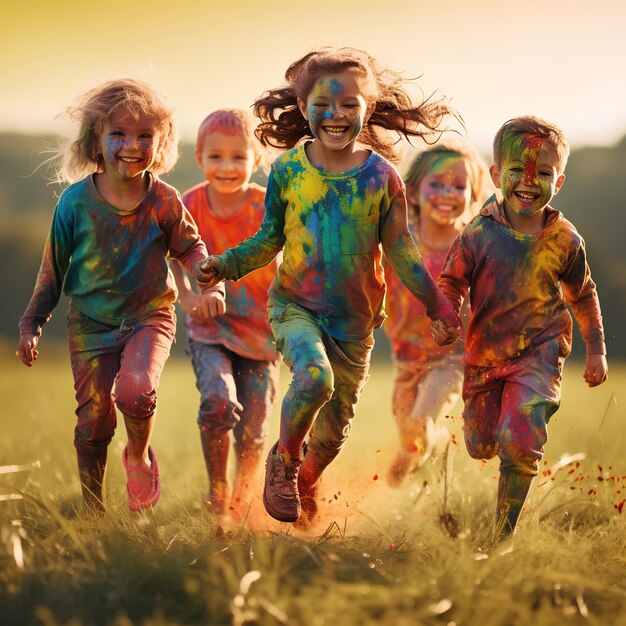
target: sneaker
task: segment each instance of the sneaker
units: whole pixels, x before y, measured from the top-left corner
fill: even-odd
[[[265,508],[269,515],[280,521],[293,523],[297,521],[301,513],[301,508],[297,482],[298,472],[302,459],[292,459],[287,463],[283,457],[277,452],[277,442],[271,449],[267,458],[263,500]]]

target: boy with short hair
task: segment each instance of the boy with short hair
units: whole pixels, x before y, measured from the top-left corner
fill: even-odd
[[[571,351],[572,323],[566,304],[571,307],[586,345],[586,365],[584,377],[590,388],[602,384],[608,375],[600,304],[587,262],[584,241],[572,224],[548,204],[562,186],[569,148],[561,129],[550,123],[530,115],[506,121],[494,138],[494,163],[489,170],[498,192],[487,201],[478,215],[453,242],[438,283],[458,311],[469,288],[472,315],[467,329],[463,389],[465,442],[470,455],[481,460],[500,456],[500,477],[497,502],[495,536],[498,541],[513,533],[543,453],[549,420],[559,406],[563,362]],[[437,325],[432,325],[435,338],[442,332]]]

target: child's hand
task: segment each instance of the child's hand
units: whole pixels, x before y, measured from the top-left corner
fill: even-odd
[[[443,346],[451,344],[459,337],[461,330],[461,326],[448,326],[444,320],[439,319],[432,322],[431,327],[431,332],[435,341],[438,345]]]
[[[586,368],[584,374],[584,378],[589,387],[594,387],[599,385],[606,381],[608,373],[608,367],[605,355],[601,354],[588,354],[586,360]]]
[[[196,308],[192,314],[205,320],[208,320],[225,314],[226,310],[225,299],[225,295],[218,291],[207,291],[198,297]]]
[[[195,264],[194,271],[194,276],[198,284],[202,289],[213,286],[222,280],[219,271],[220,271],[221,263],[219,257],[214,256],[210,256]]]
[[[192,292],[183,293],[182,290],[179,296],[179,301],[182,309],[186,313],[192,316],[199,317],[198,311],[198,307],[200,299],[200,295]]]
[[[20,337],[17,348],[16,354],[27,367],[31,367],[37,359],[39,354],[37,348],[39,337],[31,334],[22,334]]]

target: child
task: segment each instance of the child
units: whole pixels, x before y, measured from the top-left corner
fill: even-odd
[[[19,323],[20,337],[16,354],[29,368],[35,362],[43,325],[49,320],[63,290],[70,300],[68,315],[68,342],[78,407],[74,441],[84,501],[92,510],[103,511],[102,486],[108,450],[116,425],[115,404],[123,415],[129,440],[122,457],[127,476],[127,497],[129,509],[135,511],[153,506],[159,499],[160,485],[157,461],[149,442],[154,420],[158,382],[175,334],[175,284],[168,267],[168,253],[190,269],[205,257],[206,249],[176,190],[159,180],[157,174],[169,171],[177,161],[177,134],[173,113],[152,88],[141,82],[127,79],[107,82],[87,92],[78,105],[67,110],[73,120],[80,122],[78,139],[59,149],[57,175],[58,181],[77,181],[64,190],[57,205],[31,300]]]
[[[530,115],[511,119],[498,130],[494,142],[494,162],[489,171],[502,196],[490,198],[477,216],[453,243],[438,281],[458,312],[464,294],[470,289],[471,318],[467,329],[463,392],[465,441],[471,457],[484,459],[500,456],[500,473],[494,538],[498,541],[512,534],[541,459],[547,436],[546,425],[559,406],[563,362],[571,350],[572,320],[565,304],[571,306],[585,342],[587,356],[584,377],[590,388],[605,382],[607,376],[604,337],[599,301],[586,259],[584,241],[572,224],[548,204],[563,184],[569,147],[559,127]],[[442,336],[438,329],[433,329],[435,337]]]
[[[176,263],[173,268],[179,290],[182,308],[187,313],[188,347],[201,397],[198,419],[202,446],[210,484],[209,501],[214,512],[221,516],[225,511],[229,496],[226,474],[229,445],[229,431],[233,431],[237,470],[231,507],[236,515],[245,513],[250,485],[258,466],[266,436],[266,422],[275,397],[279,364],[265,310],[269,285],[277,268],[273,263],[236,283],[229,283],[226,292],[227,314],[213,319],[204,319],[199,313],[203,299],[217,297],[212,293],[200,297],[192,290],[188,278]],[[225,109],[213,112],[200,124],[195,152],[196,160],[207,180],[183,194],[183,200],[197,224],[202,239],[212,252],[220,253],[256,232],[264,215],[264,189],[248,180],[261,160],[261,147],[254,134],[251,116],[240,110]]]
[[[390,340],[395,371],[395,379],[392,404],[400,435],[401,447],[389,470],[388,481],[393,486],[398,486],[408,472],[419,467],[434,446],[436,421],[451,408],[459,397],[462,377],[461,359],[463,350],[461,341],[444,347],[435,344],[423,305],[414,299],[400,281],[393,268],[387,265],[384,272],[389,292],[386,298],[388,317],[383,327]],[[415,156],[405,178],[409,211],[409,229],[431,274],[438,278],[448,249],[457,235],[476,213],[487,196],[488,169],[479,154],[464,143],[441,142]]]
[[[383,251],[407,287],[426,306],[429,317],[442,323],[441,342],[454,341],[460,330],[460,321],[426,269],[408,230],[404,186],[396,170],[382,155],[394,157],[392,140],[379,129],[393,130],[405,136],[420,136],[435,129],[448,109],[446,105],[426,102],[416,107],[402,89],[401,75],[381,67],[371,56],[361,50],[325,48],[311,52],[292,64],[286,72],[287,86],[269,91],[255,102],[254,110],[263,122],[256,131],[263,144],[290,149],[277,159],[271,169],[266,196],[266,215],[257,234],[204,264],[207,285],[218,279],[237,279],[271,261],[281,249],[284,256],[269,294],[268,313],[276,344],[293,376],[282,405],[280,437],[268,454],[263,502],[270,516],[289,523],[298,520],[302,507],[309,521],[317,511],[315,496],[320,476],[346,441],[358,398],[367,377],[374,329],[382,323],[385,286],[381,258]],[[308,449],[302,447],[308,433]],[[297,145],[302,138],[313,139]]]

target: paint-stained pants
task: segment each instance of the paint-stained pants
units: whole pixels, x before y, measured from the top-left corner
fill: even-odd
[[[212,470],[211,481],[223,481],[226,477],[226,463],[229,431],[233,431],[235,452],[239,461],[248,454],[260,454],[267,437],[267,421],[275,399],[279,375],[279,362],[253,360],[242,357],[220,345],[206,344],[189,339],[186,351],[191,359],[196,378],[196,386],[200,393],[200,405],[197,422],[200,429],[206,465]]]
[[[563,360],[558,341],[546,343],[524,356],[498,367],[465,366],[463,390],[464,410],[464,432],[467,449],[472,457],[482,459],[492,458],[497,454],[501,461],[501,471],[514,471],[522,474],[537,475],[538,463],[543,454],[543,447],[547,440],[547,423],[559,407]]]
[[[402,447],[409,452],[414,451],[417,439],[425,440],[429,419],[435,421],[447,413],[457,401],[460,395],[463,376],[461,363],[462,355],[455,353],[432,359],[425,350],[422,359],[407,361],[394,359],[395,377],[392,401],[392,406],[398,427]]]
[[[113,436],[117,423],[115,405],[126,416],[134,420],[148,420],[156,410],[157,390],[161,374],[175,336],[176,318],[173,308],[160,310],[131,326],[115,327],[101,323],[87,316],[71,305],[68,312],[68,337],[70,357],[77,403],[77,422],[74,441],[79,457],[93,455],[99,458],[106,458],[106,449]]]
[[[315,467],[314,473],[319,475],[336,456],[347,439],[358,399],[367,379],[374,340],[372,335],[361,341],[347,342],[332,338],[322,329],[322,325],[316,317],[294,304],[290,303],[282,306],[268,305],[269,321],[276,340],[276,344],[292,374],[292,379],[281,408],[280,445],[292,455],[298,455],[308,432],[307,465]]]

